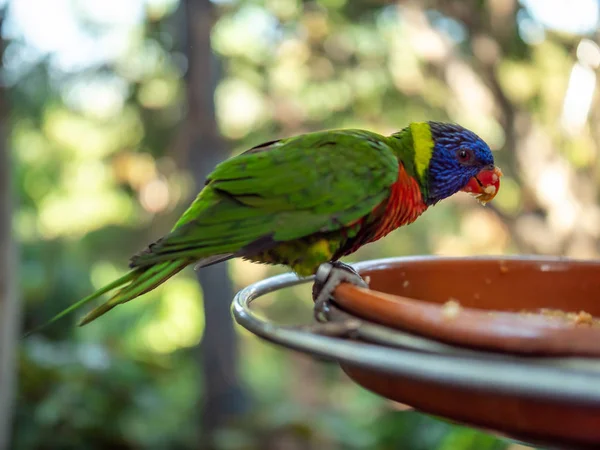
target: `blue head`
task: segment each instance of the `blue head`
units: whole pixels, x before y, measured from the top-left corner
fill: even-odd
[[[426,204],[431,205],[464,189],[469,185],[473,184],[478,192],[473,193],[482,193],[486,186],[478,178],[479,172],[486,173],[494,169],[494,158],[488,145],[474,133],[456,124],[433,122],[428,122],[433,143],[433,149],[427,170]],[[474,192],[469,186],[468,191]]]

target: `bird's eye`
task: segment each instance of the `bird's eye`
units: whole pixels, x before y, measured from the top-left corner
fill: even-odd
[[[462,148],[457,151],[457,157],[460,163],[465,164],[471,164],[474,160],[474,155],[473,151],[469,149]]]

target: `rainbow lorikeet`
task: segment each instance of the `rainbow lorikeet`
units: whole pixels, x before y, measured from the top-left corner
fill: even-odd
[[[115,307],[152,290],[189,265],[206,266],[237,257],[260,263],[287,265],[300,276],[313,275],[322,264],[335,261],[368,243],[378,240],[397,228],[414,221],[429,207],[461,190],[470,192],[483,202],[491,200],[498,191],[501,172],[494,165],[494,158],[487,144],[474,133],[458,125],[434,122],[414,123],[394,134],[387,136],[356,129],[315,132],[264,143],[219,164],[208,177],[204,187],[170,232],[130,260],[131,271],[55,316],[49,323],[112,290],[120,288],[109,300],[86,315],[79,324],[87,324]],[[328,292],[323,292],[317,302],[327,299]],[[362,280],[341,276],[359,284]]]

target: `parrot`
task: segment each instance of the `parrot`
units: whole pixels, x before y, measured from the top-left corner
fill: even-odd
[[[168,233],[131,258],[129,272],[54,316],[45,326],[111,291],[115,291],[108,300],[84,316],[79,325],[88,324],[117,306],[130,301],[154,289],[189,265],[200,268],[235,258],[240,258],[259,263],[287,266],[300,277],[314,276],[322,265],[334,263],[365,245],[380,239],[401,226],[412,223],[431,206],[460,191],[468,192],[485,204],[495,197],[499,189],[502,172],[495,164],[491,148],[475,133],[457,124],[430,121],[411,123],[399,131],[387,136],[361,129],[346,129],[317,131],[263,143],[218,164],[208,176],[201,191]],[[342,273],[319,296],[316,303],[323,304],[337,284],[344,280],[363,286],[365,282],[356,274],[349,276]]]

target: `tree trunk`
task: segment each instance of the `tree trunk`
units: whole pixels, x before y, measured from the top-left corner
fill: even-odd
[[[7,134],[8,108],[5,89],[0,86],[0,450],[9,450],[16,386],[18,332],[20,323],[19,307],[15,281],[16,275],[16,254],[11,234],[12,201],[11,188],[11,161],[9,148],[7,144]],[[0,59],[3,55],[5,42],[0,40]],[[4,22],[0,20],[0,31]]]
[[[198,270],[197,276],[203,290],[205,321],[205,331],[200,350],[204,379],[204,392],[203,429],[206,437],[210,438],[211,433],[245,409],[245,398],[237,372],[237,340],[230,311],[231,301],[233,297],[233,287],[227,271],[227,267],[224,263]],[[219,135],[215,118],[214,95],[217,82],[218,62],[211,49],[210,36],[213,19],[212,3],[208,0],[185,0],[186,30],[186,50],[189,66],[187,82],[188,100],[188,114],[185,129],[188,139],[187,167],[192,171],[198,191],[203,187],[206,176],[216,164],[227,156],[225,144]],[[202,444],[209,446],[210,439],[205,439]]]

